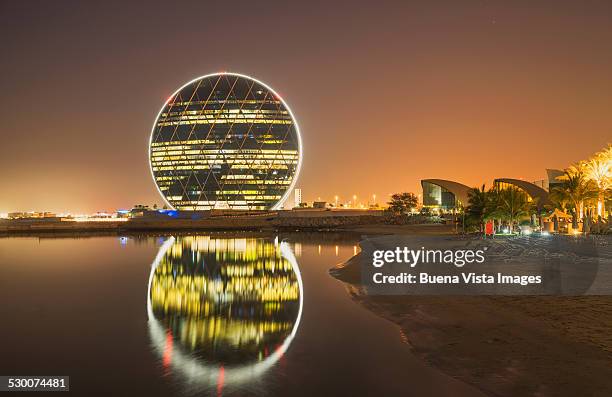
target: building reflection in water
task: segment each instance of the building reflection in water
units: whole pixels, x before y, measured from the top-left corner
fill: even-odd
[[[177,373],[192,387],[215,388],[219,395],[224,387],[239,386],[259,378],[282,357],[294,337],[300,322],[303,302],[301,277],[295,257],[287,243],[276,240],[257,238],[218,238],[206,236],[168,238],[162,246],[153,264],[149,280],[147,303],[150,335],[154,349],[160,357],[162,364],[169,373]]]

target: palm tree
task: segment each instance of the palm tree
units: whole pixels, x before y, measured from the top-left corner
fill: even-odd
[[[582,170],[578,167],[573,167],[565,171],[562,185],[554,189],[552,193],[553,197],[565,202],[573,209],[572,214],[572,225],[575,230],[578,226],[578,218],[582,219],[584,204],[598,197],[597,186],[591,181],[586,179]]]
[[[532,226],[536,226],[536,218],[537,220],[537,225],[542,229],[543,223],[542,218],[548,213],[548,209],[546,204],[543,206],[538,204],[538,200],[536,197],[530,204],[530,208],[529,213],[532,214],[532,221],[531,219]]]
[[[604,195],[604,207],[607,209],[608,213],[608,224],[612,226],[612,187],[607,189]]]
[[[485,206],[486,219],[493,219],[494,225],[496,232],[499,231],[502,222],[505,218],[501,210],[501,197],[500,190],[494,186],[490,188],[486,195],[486,208]]]
[[[606,190],[612,186],[612,145],[609,145],[608,148],[601,152],[596,153],[594,157],[580,164],[586,178],[593,181],[597,188],[597,215],[602,217],[605,203],[605,196]]]
[[[572,207],[567,196],[564,190],[560,187],[556,187],[551,189],[549,194],[550,204],[545,207],[549,212],[551,212],[557,209],[565,213],[571,212]]]
[[[522,218],[530,216],[530,211],[532,207],[525,192],[516,187],[512,186],[504,189],[499,190],[499,198],[497,210],[498,212],[504,220],[508,221],[510,234],[513,232],[514,223],[518,221]]]
[[[487,210],[488,198],[484,183],[481,188],[473,188],[468,191],[468,205],[465,210],[468,220],[478,224],[479,225],[479,229],[482,233],[487,216]]]

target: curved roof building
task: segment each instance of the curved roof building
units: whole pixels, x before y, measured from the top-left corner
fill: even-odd
[[[495,185],[499,188],[503,188],[507,185],[512,185],[522,190],[533,200],[537,200],[537,206],[541,208],[545,205],[550,204],[549,194],[546,190],[532,183],[517,179],[507,178],[498,178],[494,180]]]
[[[231,73],[219,73],[201,77],[187,83],[172,94],[160,111],[154,123],[150,139],[149,154],[151,173],[159,191],[168,205],[176,209],[191,210],[227,209],[256,210],[279,209],[287,198],[297,179],[301,163],[301,140],[298,125],[288,106],[274,90],[258,80],[243,75]]]
[[[423,205],[427,207],[439,207],[445,209],[457,208],[462,206],[466,206],[468,202],[468,193],[471,188],[470,187],[457,182],[440,179],[423,179],[421,183],[423,190]]]

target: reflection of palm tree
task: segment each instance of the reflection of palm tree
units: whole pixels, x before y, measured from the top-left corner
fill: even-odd
[[[553,190],[552,195],[554,199],[560,202],[565,202],[569,204],[573,210],[573,218],[572,222],[573,228],[577,228],[578,217],[582,218],[582,210],[584,203],[597,198],[598,194],[596,185],[591,181],[586,179],[582,171],[576,168],[572,168],[571,170],[565,172],[562,185],[554,189]]]

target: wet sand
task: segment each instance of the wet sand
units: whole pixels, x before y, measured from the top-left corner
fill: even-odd
[[[612,296],[583,296],[573,297],[549,296],[368,296],[361,286],[359,255],[342,266],[331,271],[334,276],[344,281],[348,292],[355,301],[377,314],[397,324],[401,336],[415,354],[426,362],[449,375],[475,386],[490,396],[612,396]]]

